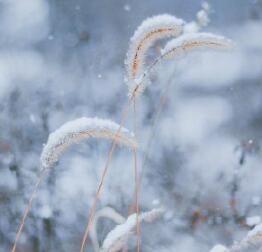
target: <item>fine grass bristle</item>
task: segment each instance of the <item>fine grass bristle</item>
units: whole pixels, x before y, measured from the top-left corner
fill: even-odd
[[[151,17],[142,22],[142,24],[138,27],[130,41],[130,45],[128,50],[127,57],[126,62],[125,60],[127,75],[127,84],[129,89],[129,93],[133,92],[136,85],[135,81],[142,73],[143,75],[145,59],[147,51],[157,40],[174,36],[178,36],[182,32],[183,28],[184,21],[173,16],[166,14]]]
[[[61,154],[66,148],[75,143],[78,143],[83,140],[91,137],[98,138],[111,139],[115,139],[118,144],[122,144],[133,149],[137,147],[137,143],[133,134],[126,129],[122,127],[118,134],[117,132],[120,126],[112,121],[103,119],[95,118],[87,118],[83,117],[66,123],[58,129],[52,133],[50,135],[41,155],[41,164],[43,168],[48,168],[52,166],[59,158]]]

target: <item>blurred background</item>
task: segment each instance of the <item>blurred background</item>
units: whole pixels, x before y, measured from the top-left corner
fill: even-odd
[[[139,168],[143,178],[140,190],[140,208],[144,211],[163,205],[166,210],[162,219],[141,227],[141,251],[172,251],[208,251],[214,244],[221,243],[227,245],[242,238],[254,225],[261,222],[262,214],[261,165],[262,157],[260,148],[262,133],[262,0],[210,0],[210,24],[202,30],[226,36],[234,41],[237,47],[231,52],[202,52],[190,54],[180,59],[163,63],[150,76],[152,83],[137,102],[137,137],[141,146],[138,152]],[[127,88],[124,82],[125,69],[124,62],[130,39],[138,25],[146,18],[156,14],[169,13],[190,22],[195,20],[196,13],[201,9],[202,2],[197,0],[152,0],[148,1],[130,0],[52,0],[0,0],[0,209],[0,252],[9,251],[14,240],[19,220],[38,177],[41,151],[50,133],[66,122],[83,116],[107,118],[119,122],[121,111],[127,100]],[[17,251],[79,251],[87,218],[110,146],[110,141],[90,140],[73,147],[64,154],[59,162],[48,174],[42,182],[23,231]],[[97,208],[97,210],[110,206],[127,218],[134,185],[131,151],[122,148],[116,148]],[[104,217],[97,224],[99,244],[116,223]],[[149,51],[148,63],[156,56],[164,40]],[[132,112],[124,125],[132,130]],[[89,239],[86,251],[94,251]],[[164,102],[158,115],[160,96]],[[130,251],[136,251],[131,238]]]

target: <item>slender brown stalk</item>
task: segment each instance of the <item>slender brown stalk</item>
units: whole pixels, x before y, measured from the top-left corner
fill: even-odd
[[[131,200],[128,210],[128,216],[132,214],[133,212],[134,214],[134,194],[132,194],[133,198],[132,196]]]
[[[167,100],[168,92],[172,82],[173,76],[171,76],[165,89],[160,97],[158,104],[156,108],[156,114],[152,124],[153,125],[150,136],[147,143],[143,157],[141,168],[141,172],[139,178],[138,184],[138,188],[140,188],[141,183],[146,165],[148,160],[148,157],[150,152],[150,148],[152,144],[156,130],[158,120],[162,112]],[[131,202],[129,208],[129,214],[133,213],[134,211],[134,200],[136,193],[136,189],[134,189],[132,195]],[[127,250],[123,250],[123,252],[127,252]]]
[[[20,221],[20,223],[17,230],[15,240],[11,250],[11,252],[15,252],[16,250],[17,244],[18,242],[24,227],[25,223],[25,221],[32,206],[32,203],[37,193],[37,191],[42,180],[46,171],[46,169],[42,169],[44,170],[41,170],[40,174],[35,185],[33,189],[33,191],[30,197]]]
[[[140,243],[139,236],[140,232],[139,221],[139,178],[137,166],[137,156],[136,149],[133,149],[134,163],[135,182],[136,200],[136,232],[137,248],[137,252],[140,252]],[[136,101],[135,97],[133,102],[134,114],[134,132],[136,135]]]
[[[141,170],[139,185],[140,187],[141,182],[144,172],[145,169],[144,169],[147,163],[150,152],[150,150],[152,143],[155,138],[154,136],[156,132],[157,124],[159,121],[159,117],[160,117],[167,100],[168,94],[168,92],[172,83],[173,78],[173,74],[169,79],[167,84],[161,96],[160,96],[158,104],[156,110],[156,114],[152,124],[153,125],[150,137],[149,138],[146,147],[143,157],[142,163]]]
[[[148,140],[144,154],[141,169],[141,173],[139,177],[137,178],[135,187],[132,194],[131,201],[128,211],[128,215],[132,214],[134,212],[135,204],[134,206],[134,201],[135,197],[137,198],[136,194],[137,195],[139,195],[139,190],[141,183],[142,178],[144,173],[144,169],[146,165],[148,158],[150,150],[151,144],[152,146],[152,140],[154,139],[153,135],[154,136],[158,120],[162,112],[167,99],[167,95],[172,82],[173,76],[171,76],[166,87],[164,91],[160,97],[159,102],[156,109],[156,115],[153,121],[153,126],[151,135]],[[128,252],[128,248],[126,245],[121,252]],[[133,94],[132,98],[135,103],[135,94]],[[134,103],[134,113],[136,108]],[[136,168],[134,176],[136,177]],[[134,127],[134,132],[136,128],[137,127]],[[136,117],[135,120],[133,121],[136,121]]]
[[[140,233],[139,216],[139,187],[138,189],[139,183],[139,179],[137,165],[137,156],[135,148],[133,151],[134,159],[135,175],[135,179],[136,197],[136,232],[137,248],[137,252],[140,252]]]
[[[93,217],[95,212],[98,199],[101,192],[102,187],[104,182],[104,180],[108,171],[108,170],[112,157],[114,151],[117,143],[117,137],[121,130],[123,126],[123,124],[126,118],[130,103],[128,102],[127,106],[123,109],[121,116],[120,125],[119,123],[119,128],[116,133],[113,141],[112,142],[111,147],[107,156],[106,162],[103,171],[102,176],[100,180],[98,188],[96,192],[95,198],[90,212],[88,222],[86,227],[85,230],[81,245],[80,252],[83,252],[88,237],[90,226],[92,225]]]
[[[135,188],[133,190],[130,203],[128,210],[128,216],[132,215],[134,213],[135,209],[134,200],[136,189],[136,182],[135,184]],[[128,252],[128,247],[126,243],[122,250],[122,252]],[[133,175],[134,177],[135,179],[135,171]],[[133,155],[134,156],[134,152]],[[132,158],[134,159],[134,157]],[[134,168],[133,170],[135,170]]]

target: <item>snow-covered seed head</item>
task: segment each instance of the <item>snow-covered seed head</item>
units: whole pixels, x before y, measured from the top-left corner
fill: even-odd
[[[155,220],[161,216],[162,216],[165,211],[164,208],[154,208],[156,209],[152,209],[152,210],[147,212],[141,213],[139,217],[141,220],[142,221],[149,223],[153,222]]]
[[[139,78],[144,72],[143,67],[147,50],[151,47],[156,40],[165,38],[173,36],[178,36],[182,32],[184,21],[168,14],[164,14],[151,17],[142,22],[142,23],[135,32],[131,39],[126,61],[127,75],[126,79],[129,87],[129,93],[132,93],[137,86],[134,80]]]
[[[41,164],[43,168],[48,168],[52,166],[58,160],[61,153],[68,147],[74,143],[77,143],[84,139],[90,138],[90,137],[110,139],[115,139],[118,144],[122,144],[128,147],[133,148],[137,148],[137,143],[135,138],[133,134],[126,129],[115,123],[109,120],[102,119],[96,118],[89,118],[83,117],[66,123],[49,135],[47,143],[44,147],[41,156]]]
[[[123,248],[126,243],[129,236],[132,233],[136,226],[136,214],[131,214],[123,224],[117,225],[114,229],[109,232],[103,243],[101,250],[101,252],[115,252],[119,251]],[[161,208],[157,209],[154,209],[150,211],[142,213],[138,216],[139,223],[144,222],[151,222],[160,217],[164,212],[165,211]]]
[[[110,219],[116,223],[119,224],[121,224],[125,222],[125,218],[119,213],[114,209],[110,207],[106,207],[97,211],[93,219],[93,223],[90,227],[90,238],[91,238],[94,249],[96,252],[100,252],[100,248],[97,235],[97,224],[98,220],[102,217]]]
[[[214,49],[225,49],[232,48],[233,44],[232,41],[222,36],[218,36],[210,33],[187,33],[176,39],[173,39],[169,42],[167,44],[163,50],[162,50],[161,54],[163,58],[172,58],[182,53],[183,53],[197,49],[205,49],[209,48]]]

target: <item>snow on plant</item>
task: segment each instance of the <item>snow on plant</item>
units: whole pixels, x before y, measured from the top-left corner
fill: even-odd
[[[131,148],[136,148],[137,144],[135,139],[133,133],[129,133],[128,129],[122,128],[119,132],[120,125],[108,120],[96,118],[88,118],[84,117],[66,123],[58,129],[49,135],[47,143],[44,147],[41,156],[41,163],[43,168],[48,168],[52,166],[59,159],[59,155],[68,147],[74,143],[77,143],[83,140],[92,137],[99,138],[112,139],[116,139],[117,144],[122,144],[127,146]]]
[[[95,251],[98,252],[100,251],[100,248],[97,236],[97,224],[100,218],[107,218],[113,220],[115,223],[120,224],[124,223],[125,222],[125,218],[119,213],[114,209],[110,207],[105,207],[97,211],[93,219],[93,224],[90,229],[90,237],[92,241],[92,245],[93,245]]]
[[[161,53],[162,58],[173,58],[182,53],[185,53],[193,50],[202,49],[227,49],[232,47],[232,41],[222,36],[220,36],[210,33],[187,33],[189,34],[185,34],[180,37],[176,39],[174,39],[168,42],[164,48]]]
[[[182,32],[184,21],[173,16],[166,14],[161,15],[157,15],[147,19],[138,27],[133,36],[130,40],[130,45],[128,50],[126,62],[125,62],[127,70],[127,82],[129,90],[129,95],[133,93],[136,87],[136,82],[135,80],[139,78],[144,71],[145,59],[147,51],[157,40],[173,36],[178,36]],[[140,92],[138,89],[136,92]]]
[[[262,224],[258,224],[258,225],[254,227],[251,231],[249,231],[247,235],[244,239],[239,242],[235,242],[231,247],[227,248],[221,245],[217,245],[209,252],[254,252],[258,252],[262,251]],[[220,249],[220,250],[218,249],[219,247]],[[222,249],[223,247],[224,249],[224,250]]]
[[[222,36],[217,35],[210,33],[200,33],[186,33],[177,38],[171,39],[161,51],[161,55],[149,66],[139,78],[135,80],[136,86],[132,95],[136,96],[137,94],[141,94],[144,90],[147,84],[145,80],[149,73],[157,64],[162,62],[163,59],[175,58],[180,55],[194,50],[207,49],[223,49],[223,50],[232,48],[233,44],[232,41]]]
[[[136,214],[131,214],[124,223],[117,226],[111,231],[108,234],[103,243],[101,250],[101,252],[116,252],[122,249],[126,243],[129,236],[133,231],[136,226]],[[144,222],[150,223],[151,222],[160,217],[164,212],[165,211],[161,208],[157,208],[159,209],[154,209],[150,211],[141,213],[138,217],[139,223]]]
[[[102,245],[101,252],[114,252],[122,249],[134,228],[137,227],[137,241],[139,241],[139,237],[138,227],[140,222],[150,222],[156,219],[163,213],[163,209],[155,209],[149,212],[139,214],[138,207],[138,192],[136,158],[136,153],[137,143],[133,134],[123,127],[123,123],[127,113],[124,109],[120,125],[108,120],[93,118],[80,118],[66,123],[54,132],[50,134],[47,143],[44,147],[41,156],[41,165],[44,171],[53,166],[55,162],[59,160],[60,155],[70,146],[90,137],[111,139],[112,143],[97,191],[96,192],[95,199],[90,212],[90,216],[84,234],[81,246],[80,252],[83,252],[88,235],[89,229],[92,225],[94,220],[94,226],[91,230],[91,237],[95,242],[95,249],[98,250],[99,245],[97,241],[96,228],[96,224],[99,217],[106,216],[115,220],[119,225],[108,234]],[[131,39],[126,61],[127,80],[129,96],[129,101],[133,99],[139,94],[141,94],[146,86],[146,78],[155,65],[165,59],[170,58],[174,58],[181,53],[191,51],[194,49],[224,49],[232,46],[232,42],[224,37],[208,33],[190,32],[188,28],[184,29],[186,27],[184,21],[171,15],[163,14],[146,19],[138,28]],[[120,214],[108,209],[99,213],[93,219],[93,214],[95,213],[96,205],[116,144],[122,144],[130,148],[134,151],[134,163],[136,178],[136,214],[132,214],[123,224]],[[168,42],[160,54],[150,66],[145,63],[146,54],[148,50],[157,40],[166,38],[179,36],[183,31],[185,34]],[[198,30],[208,23],[208,5],[203,5],[203,9],[197,14]],[[12,251],[15,252],[17,242],[20,235],[33,198],[32,196],[21,223],[16,238],[14,246]],[[139,242],[137,244],[139,252]]]
[[[115,123],[109,120],[102,119],[96,118],[89,118],[83,117],[66,123],[54,132],[50,134],[47,143],[44,147],[41,156],[41,165],[43,169],[43,172],[40,176],[37,182],[34,190],[29,200],[29,202],[22,217],[22,219],[19,225],[14,244],[11,252],[16,252],[16,247],[25,223],[25,220],[28,214],[31,207],[32,202],[45,171],[53,165],[58,160],[60,155],[66,148],[75,143],[77,143],[85,139],[92,137],[99,138],[112,139],[118,144],[122,144],[129,147],[133,149],[137,147],[137,143],[133,134],[126,129]]]

